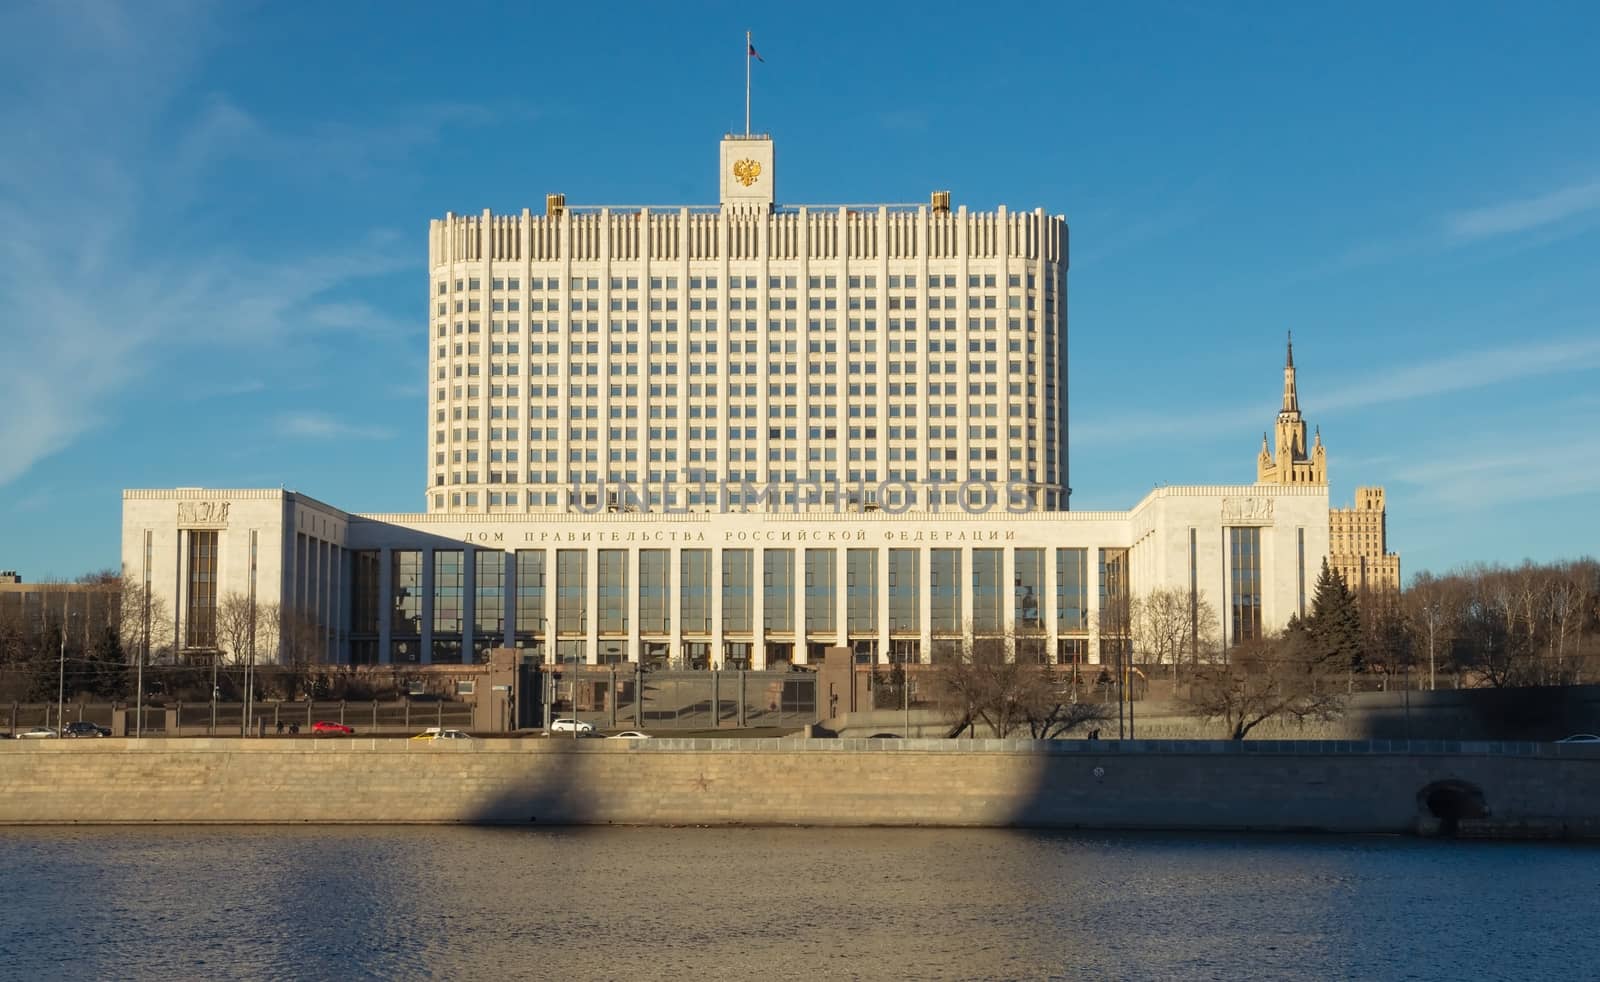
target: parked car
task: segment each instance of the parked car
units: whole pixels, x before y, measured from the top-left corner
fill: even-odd
[[[549,728],[551,733],[565,732],[588,733],[593,732],[594,728],[590,723],[573,718],[560,718],[552,721]]]
[[[630,730],[618,733],[612,736],[611,739],[636,740],[644,740],[651,739],[651,736],[643,732]]]
[[[1574,734],[1556,741],[1556,742],[1566,744],[1570,743],[1575,744],[1579,744],[1600,743],[1600,735],[1588,734]]]
[[[470,734],[458,729],[442,729],[438,727],[429,727],[422,733],[410,738],[414,740],[468,740],[473,739]]]
[[[329,721],[315,721],[312,726],[312,734],[351,735],[355,732],[353,727],[340,723]]]
[[[108,737],[112,735],[112,730],[89,721],[80,721],[69,722],[64,728],[61,735],[68,738],[93,737]]]
[[[17,732],[16,737],[22,739],[33,739],[56,738],[58,735],[55,731],[49,728],[41,726],[36,726],[18,733]]]

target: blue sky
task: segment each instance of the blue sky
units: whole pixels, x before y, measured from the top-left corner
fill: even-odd
[[[21,0],[0,6],[0,312],[0,564],[35,580],[117,565],[122,487],[287,485],[354,511],[418,511],[424,504],[426,225],[446,211],[516,211],[560,190],[574,203],[714,203],[718,136],[743,125],[743,31],[756,35],[754,123],[778,140],[777,191],[782,202],[919,201],[939,187],[970,207],[1043,207],[1070,219],[1071,460],[1074,508],[1127,508],[1156,483],[1247,483],[1280,395],[1284,331],[1294,330],[1303,409],[1327,442],[1335,503],[1362,483],[1388,486],[1391,541],[1408,571],[1596,553],[1600,487],[1600,8],[1592,4],[880,4],[698,5],[79,3]]]

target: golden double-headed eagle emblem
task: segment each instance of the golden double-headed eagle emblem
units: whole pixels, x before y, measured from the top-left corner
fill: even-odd
[[[746,188],[754,184],[761,172],[761,166],[759,162],[748,159],[741,159],[734,164],[733,173],[736,179]]]

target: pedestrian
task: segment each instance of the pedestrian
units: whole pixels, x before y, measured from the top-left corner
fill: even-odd
[[[276,734],[280,736],[284,734],[284,723],[280,718],[276,723]]]
[[[1097,729],[1092,729],[1088,734],[1087,739],[1091,741],[1095,741],[1099,739],[1100,731],[1097,727]]]

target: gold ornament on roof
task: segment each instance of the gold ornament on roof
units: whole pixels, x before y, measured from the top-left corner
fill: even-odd
[[[759,162],[748,159],[738,160],[734,165],[733,170],[734,177],[746,188],[754,184],[761,172],[761,166]]]

